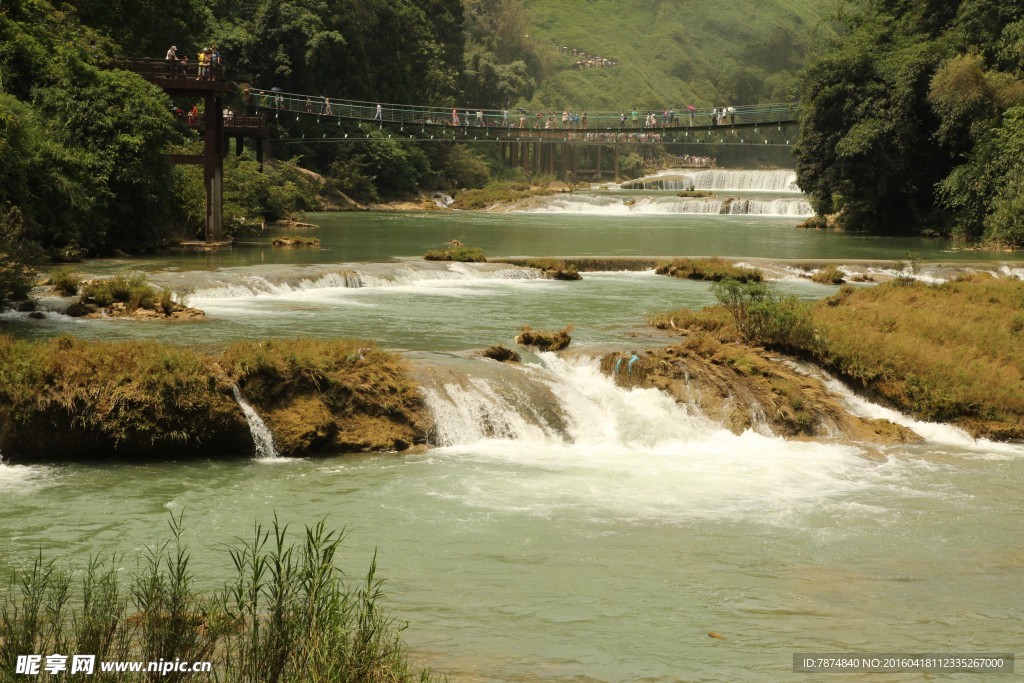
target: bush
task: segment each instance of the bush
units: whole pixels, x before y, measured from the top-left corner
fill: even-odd
[[[447,157],[443,172],[456,187],[471,188],[482,188],[490,181],[491,175],[489,167],[484,157],[475,151],[464,145],[454,145]]]
[[[144,273],[138,272],[126,272],[114,276],[110,278],[90,283],[83,288],[81,298],[83,303],[91,303],[101,307],[108,307],[115,303],[123,303],[130,312],[140,308],[154,309],[160,294],[156,288],[149,284]]]
[[[744,283],[731,279],[726,279],[712,284],[712,290],[718,300],[730,313],[741,335],[747,342],[790,352],[816,351],[820,345],[812,323],[810,304],[791,295],[780,295],[772,285],[758,282]]]
[[[813,273],[809,278],[813,281],[822,284],[827,284],[840,285],[845,283],[846,273],[834,265],[830,265]]]
[[[64,296],[73,296],[77,293],[81,281],[78,275],[71,272],[69,268],[63,267],[57,269],[51,273],[48,283]]]

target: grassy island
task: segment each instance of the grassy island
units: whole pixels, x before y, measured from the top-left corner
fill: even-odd
[[[653,325],[713,339],[717,343],[740,341],[807,358],[833,372],[875,400],[925,420],[957,423],[976,436],[1006,439],[1024,439],[1024,284],[1015,279],[969,278],[933,285],[902,277],[877,287],[855,288],[846,284],[832,297],[812,303],[783,296],[764,284],[723,283],[716,292],[722,304],[697,312],[686,310],[655,316]]]
[[[266,420],[280,454],[297,455],[312,452],[350,452],[406,449],[421,436],[422,402],[399,357],[377,349],[373,343],[355,340],[282,340],[234,344],[219,352],[203,353],[156,342],[85,342],[66,335],[46,342],[22,341],[0,334],[0,450],[8,461],[53,460],[59,453],[61,459],[82,460],[107,457],[134,458],[241,455],[252,454],[253,447],[247,424],[231,392],[235,385]]]

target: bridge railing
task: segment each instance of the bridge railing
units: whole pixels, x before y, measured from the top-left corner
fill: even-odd
[[[169,60],[150,58],[133,58],[129,59],[117,59],[110,62],[113,67],[133,72],[148,80],[171,79],[204,80],[221,80],[222,74],[219,66],[200,66],[199,61],[177,60]]]
[[[223,115],[223,127],[235,130],[258,132],[266,131],[267,126],[267,118],[263,115],[244,115],[226,111]],[[191,128],[198,130],[203,130],[205,126],[205,119],[203,113],[194,113],[177,110],[174,115],[180,121]]]
[[[338,99],[270,90],[250,90],[245,93],[249,105],[260,111],[279,116],[280,112],[314,115],[323,118],[355,120],[369,123],[405,126],[434,125],[477,129],[498,128],[505,129],[558,130],[570,129],[623,130],[699,127],[720,125],[774,123],[796,120],[799,106],[795,103],[781,103],[732,107],[732,113],[725,108],[716,116],[711,109],[678,110],[673,109],[655,113],[654,125],[648,124],[648,113],[639,113],[635,119],[630,112],[579,112],[563,124],[561,112],[529,112],[517,110],[473,109],[407,105]]]

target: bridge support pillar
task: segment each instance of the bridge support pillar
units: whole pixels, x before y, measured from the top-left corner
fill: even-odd
[[[225,139],[223,129],[223,100],[218,94],[210,93],[204,96],[204,184],[206,196],[206,210],[205,233],[206,242],[217,242],[223,240],[223,160],[225,149]]]
[[[614,179],[617,183],[620,179],[619,152],[619,145],[614,145],[612,150],[613,152],[614,174]]]
[[[596,180],[600,181],[602,174],[602,151],[603,145],[597,145],[596,150]]]

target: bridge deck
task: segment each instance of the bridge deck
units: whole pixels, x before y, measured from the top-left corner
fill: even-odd
[[[246,88],[241,95],[248,108],[262,118],[238,116],[232,121],[225,119],[225,132],[231,135],[269,136],[264,116],[286,125],[283,115],[295,115],[291,121],[314,121],[319,125],[317,138],[330,139],[366,138],[366,124],[387,130],[394,137],[428,140],[489,140],[589,144],[657,144],[669,142],[727,142],[726,136],[739,142],[774,144],[773,136],[788,141],[794,136],[784,128],[796,125],[799,111],[797,103],[778,103],[704,109],[679,107],[652,113],[627,111],[611,112],[529,112],[524,109],[506,110],[437,107],[332,99],[322,95],[287,93],[277,89],[263,90]],[[156,59],[117,60],[113,66],[133,71],[175,95],[187,96],[234,92],[235,85],[224,80],[218,71],[201,72],[198,63],[185,64]],[[345,127],[345,123],[361,126],[360,134]],[[201,129],[202,121],[189,124]]]

